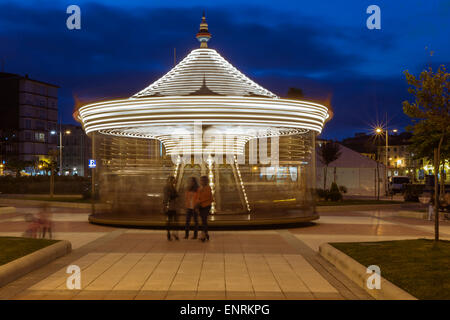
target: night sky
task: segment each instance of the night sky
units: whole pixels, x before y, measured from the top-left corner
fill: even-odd
[[[199,45],[195,37],[204,9],[213,38],[208,44],[238,69],[266,88],[283,97],[291,86],[302,88],[307,99],[330,99],[336,116],[326,126],[322,136],[339,140],[358,132],[369,132],[372,125],[382,121],[387,111],[390,126],[402,129],[410,122],[402,113],[401,102],[409,97],[403,73],[406,69],[416,74],[429,65],[436,67],[441,64],[450,65],[450,1],[425,0],[396,1],[364,0],[266,1],[262,0],[242,1],[238,0],[208,1],[137,0],[115,1],[109,0],[73,1],[0,1],[0,57],[4,62],[4,71],[23,75],[59,85],[59,103],[63,122],[72,124],[73,96],[85,101],[131,96],[167,72],[173,65],[173,48],[176,47],[178,62]],[[66,7],[72,3],[81,7],[81,30],[68,30],[66,26]],[[366,8],[374,3],[381,8],[381,30],[369,30],[366,26]],[[426,48],[434,51],[432,58]]]

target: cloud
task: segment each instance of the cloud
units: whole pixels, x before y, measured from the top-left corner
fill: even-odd
[[[73,93],[83,100],[114,98],[131,96],[167,72],[173,65],[173,48],[177,47],[178,61],[199,45],[195,38],[203,7],[164,8],[108,6],[98,3],[83,3],[81,7],[82,15],[81,30],[71,31],[66,28],[65,5],[49,6],[23,6],[12,3],[0,4],[0,41],[5,45],[0,48],[0,56],[6,61],[6,71],[22,74],[26,73],[34,78],[60,85],[60,108],[63,114],[63,121],[72,121]],[[400,105],[406,91],[401,72],[394,78],[391,74],[375,78],[362,75],[365,68],[375,57],[396,49],[396,37],[390,32],[370,33],[359,27],[336,25],[329,19],[302,17],[300,12],[283,17],[281,12],[268,12],[262,3],[261,8],[243,7],[210,7],[207,12],[207,17],[213,37],[210,43],[222,55],[236,67],[270,90],[283,95],[292,86],[302,87],[307,95],[313,98],[331,96],[336,116],[328,125],[325,134],[338,134],[372,119],[375,113],[396,108],[396,113],[401,112]],[[390,61],[380,61],[388,67]]]

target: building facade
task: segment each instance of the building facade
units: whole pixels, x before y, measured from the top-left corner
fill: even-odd
[[[39,161],[48,159],[49,150],[56,150],[57,146],[57,140],[56,136],[52,136],[50,132],[56,129],[58,116],[58,86],[29,78],[28,75],[22,76],[15,74],[0,72],[0,106],[2,114],[0,118],[1,153],[2,161],[8,168],[8,162],[15,162],[19,161],[29,163],[31,167],[36,165]]]
[[[378,161],[384,165],[386,164],[386,151],[387,153],[387,173],[388,177],[399,176],[408,176],[413,183],[426,183],[434,173],[433,160],[428,158],[417,158],[411,150],[410,145],[411,133],[407,132],[389,134],[387,149],[384,136],[376,136],[363,133],[358,133],[353,137],[344,139],[342,142],[343,145],[365,156]],[[448,160],[446,160],[443,170],[445,171],[443,177],[447,185],[450,181],[450,177],[447,173],[449,169]]]
[[[64,124],[61,129],[62,135],[62,175],[69,175],[86,176],[89,174],[88,169],[88,162],[91,157],[91,145],[90,138],[85,133],[83,129],[78,125]]]

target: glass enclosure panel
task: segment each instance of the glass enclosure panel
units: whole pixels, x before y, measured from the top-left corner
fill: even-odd
[[[184,191],[188,178],[209,174],[208,164],[181,163],[178,167],[166,153],[163,145],[159,141],[152,139],[132,138],[94,133],[94,157],[97,161],[95,172],[96,188],[100,204],[95,207],[95,214],[110,214],[118,217],[139,216],[145,219],[162,219],[162,193],[167,176],[176,174],[177,188],[181,195],[179,201],[180,213],[183,213]],[[279,137],[279,165],[255,163],[251,164],[249,157],[249,143],[247,141],[245,163],[239,164],[229,163],[213,164],[212,173],[214,177],[215,201],[216,215],[235,214],[275,216],[288,212],[302,216],[314,213],[313,189],[315,181],[314,132],[308,131],[302,134]],[[267,138],[268,144],[267,150],[271,150],[271,140]]]

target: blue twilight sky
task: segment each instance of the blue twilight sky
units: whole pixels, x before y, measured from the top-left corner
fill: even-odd
[[[199,45],[195,37],[204,9],[213,37],[209,44],[236,67],[263,86],[280,95],[285,95],[289,87],[301,87],[306,98],[319,99],[330,98],[335,115],[322,134],[327,138],[341,139],[357,132],[369,132],[370,126],[383,120],[387,111],[390,126],[402,129],[409,121],[402,113],[401,102],[408,98],[407,88],[402,71],[407,69],[416,74],[430,64],[435,67],[441,64],[448,65],[450,60],[450,1],[436,0],[383,1],[379,0],[316,0],[312,1],[288,0],[266,1],[216,0],[212,1],[166,0],[139,1],[135,0],[45,1],[0,1],[0,55],[6,72],[27,74],[32,78],[57,84],[61,87],[59,97],[62,122],[72,122],[73,95],[84,101],[131,96],[167,72],[173,65],[173,48],[176,47],[179,61]],[[67,30],[66,25],[66,7],[72,3],[81,7],[81,30]],[[366,26],[366,8],[373,3],[381,8],[381,30],[369,30]],[[426,46],[434,52],[432,58],[427,51]]]

